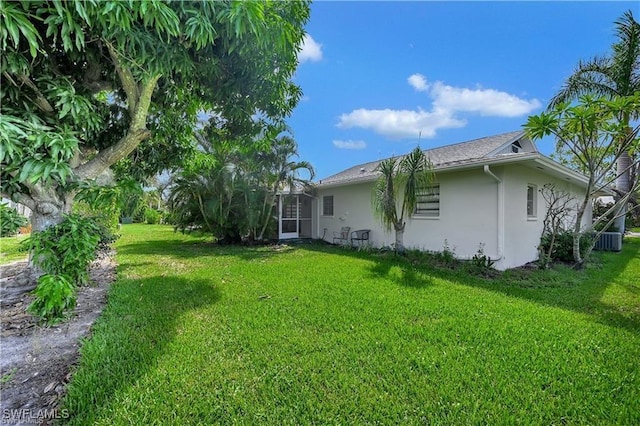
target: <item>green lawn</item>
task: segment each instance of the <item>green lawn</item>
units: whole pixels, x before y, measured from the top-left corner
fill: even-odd
[[[304,245],[282,249],[217,247],[201,239],[175,234],[168,226],[126,225],[118,242],[118,280],[112,287],[107,308],[95,326],[93,337],[83,345],[81,362],[69,388],[65,403],[74,424],[367,424],[640,424],[640,239],[629,239],[622,254],[599,254],[589,270],[577,272],[564,268],[532,272],[510,272],[489,280],[450,270],[433,270],[399,259],[317,245]]]
[[[17,236],[0,238],[0,264],[5,264],[13,262],[19,260],[26,260],[28,256],[28,252],[19,250],[20,241],[21,241],[28,237],[28,235],[19,235]]]

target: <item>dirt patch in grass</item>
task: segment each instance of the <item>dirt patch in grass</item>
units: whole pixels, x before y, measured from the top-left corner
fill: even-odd
[[[68,414],[57,409],[71,376],[73,368],[78,359],[78,350],[82,339],[88,337],[92,325],[106,304],[106,297],[109,286],[115,279],[115,270],[114,252],[100,254],[90,267],[91,286],[79,288],[76,308],[66,322],[49,327],[45,327],[38,323],[37,319],[24,311],[34,298],[29,292],[35,287],[35,279],[27,273],[27,262],[17,262],[0,267],[0,335],[1,357],[0,365],[1,375],[0,379],[2,424],[51,424],[55,418],[64,418]]]

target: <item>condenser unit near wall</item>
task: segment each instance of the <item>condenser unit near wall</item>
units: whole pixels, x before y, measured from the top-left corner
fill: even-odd
[[[603,232],[600,236],[594,248],[597,250],[606,251],[621,251],[622,247],[622,234],[619,232]]]

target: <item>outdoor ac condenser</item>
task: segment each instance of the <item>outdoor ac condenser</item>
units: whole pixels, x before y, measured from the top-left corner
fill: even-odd
[[[622,234],[619,232],[603,232],[600,236],[594,248],[597,250],[608,251],[621,251],[622,247]]]

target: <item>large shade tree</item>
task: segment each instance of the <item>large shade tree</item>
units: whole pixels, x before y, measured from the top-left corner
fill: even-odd
[[[269,1],[103,1],[93,0],[70,2],[34,0],[22,2],[1,2],[0,56],[2,98],[0,124],[1,194],[31,208],[33,226],[36,231],[61,221],[63,213],[70,210],[79,185],[94,181],[116,163],[126,162],[124,168],[133,174],[150,174],[175,164],[189,143],[199,111],[210,111],[223,119],[238,133],[251,124],[251,116],[257,114],[275,123],[290,113],[300,97],[300,89],[291,82],[309,11],[308,1],[273,2]]]
[[[562,88],[551,100],[549,106],[550,111],[564,102],[576,100],[582,95],[587,94],[612,99],[618,97],[631,96],[635,93],[640,91],[640,24],[635,20],[631,11],[627,11],[615,22],[617,40],[612,46],[612,50],[608,55],[600,56],[584,61],[580,61],[572,75],[568,77]],[[631,189],[632,184],[638,175],[637,162],[638,152],[623,150],[617,154],[616,187],[618,198],[624,197]],[[630,121],[640,119],[640,110],[621,113],[620,121],[631,131]],[[616,224],[619,229],[624,230],[626,204],[622,204],[619,219]],[[622,150],[626,136],[623,133],[618,141],[612,141]],[[627,197],[631,201],[635,204],[633,197]]]
[[[406,223],[406,217],[414,213],[421,193],[427,190],[433,179],[432,165],[422,150],[417,146],[411,153],[399,159],[391,158],[384,160],[378,165],[377,171],[381,173],[374,186],[372,201],[374,212],[386,229],[395,231],[395,250],[399,252],[404,251],[403,236]]]

